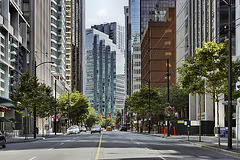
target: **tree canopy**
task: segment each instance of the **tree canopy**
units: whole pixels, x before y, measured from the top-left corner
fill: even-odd
[[[82,94],[77,91],[73,91],[75,92],[68,92],[70,93],[65,92],[61,95],[60,95],[58,99],[60,114],[65,117],[68,117],[68,98],[69,100],[69,117],[72,122],[76,124],[80,122],[82,122],[87,119],[87,118],[89,111],[90,104],[86,96]]]

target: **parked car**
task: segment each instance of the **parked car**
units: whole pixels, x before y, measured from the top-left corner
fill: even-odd
[[[111,126],[107,126],[106,131],[112,131],[112,127]]]
[[[82,126],[80,132],[86,132],[86,127],[84,126]]]
[[[127,131],[127,127],[125,126],[121,126],[120,131]]]
[[[76,134],[80,133],[79,127],[76,125],[72,126],[71,127],[67,129],[67,134]]]
[[[3,133],[0,131],[0,147],[1,145],[3,149],[4,148],[6,147],[6,139]]]
[[[97,132],[101,133],[101,126],[99,125],[96,125],[92,126],[91,130],[91,134]]]

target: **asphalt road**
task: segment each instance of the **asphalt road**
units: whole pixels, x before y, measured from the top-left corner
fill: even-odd
[[[96,160],[100,159],[113,160],[175,160],[184,159],[182,160],[190,159],[194,160],[201,159],[224,159],[228,160],[236,158],[216,152],[197,147],[187,144],[181,143],[176,140],[171,140],[163,138],[139,134],[127,132],[111,131],[104,131],[104,134],[95,133],[91,134],[90,132],[77,134],[78,135],[64,135],[32,142],[20,143],[12,143],[7,145],[7,148],[0,148],[0,160]]]

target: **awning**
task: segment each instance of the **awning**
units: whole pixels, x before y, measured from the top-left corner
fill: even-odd
[[[16,105],[12,104],[12,100],[4,97],[0,96],[0,105],[10,108],[15,108],[15,106]]]
[[[3,118],[5,117],[0,117],[0,122],[12,122],[10,120]]]

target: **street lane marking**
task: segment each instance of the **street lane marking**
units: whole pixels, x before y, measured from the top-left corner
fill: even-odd
[[[54,148],[50,148],[50,149],[47,150],[49,151],[53,149]]]
[[[145,147],[146,150],[150,150],[149,149]]]
[[[28,160],[32,160],[36,158],[37,157],[33,157]]]
[[[65,144],[63,143],[59,144],[61,145]]]
[[[158,156],[163,160],[167,160],[161,156]]]
[[[95,160],[98,160],[99,156],[100,149],[101,145],[102,135],[103,137],[103,132],[102,132],[99,142],[99,144],[95,158]]]

